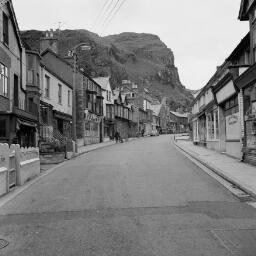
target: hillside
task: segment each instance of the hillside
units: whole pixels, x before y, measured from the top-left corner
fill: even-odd
[[[58,32],[59,38],[59,54],[63,56],[67,56],[68,51],[78,43],[85,42],[92,46],[92,51],[79,52],[79,58],[78,63],[91,77],[111,75],[112,86],[115,87],[120,84],[121,80],[128,79],[133,81],[147,88],[159,99],[164,96],[167,96],[170,106],[174,109],[181,106],[187,107],[193,98],[192,94],[181,84],[177,68],[175,66],[173,52],[162,42],[158,36],[144,33],[140,34],[127,32],[116,35],[112,35],[104,37],[100,37],[96,34],[85,30],[64,30]],[[26,46],[34,50],[39,50],[39,40],[45,33],[41,31],[31,30],[22,32],[22,38]]]

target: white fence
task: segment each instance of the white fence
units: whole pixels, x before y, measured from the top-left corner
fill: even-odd
[[[24,183],[40,173],[40,169],[39,148],[22,148],[18,145],[11,145],[9,148],[8,144],[0,144],[0,195],[8,193],[11,188],[17,185],[23,185]]]

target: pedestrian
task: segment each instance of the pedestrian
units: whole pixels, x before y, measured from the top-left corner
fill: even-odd
[[[114,136],[116,142],[117,144],[120,138],[120,135],[118,131],[116,129]]]

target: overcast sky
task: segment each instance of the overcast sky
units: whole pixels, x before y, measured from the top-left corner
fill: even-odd
[[[122,6],[115,17],[103,33],[103,35],[120,33],[121,32],[141,32],[157,34],[166,45],[173,50],[175,57],[175,63],[179,70],[181,81],[188,89],[198,89],[204,86],[216,69],[216,66],[220,65],[249,30],[249,26],[248,22],[240,22],[237,18],[241,0],[140,0],[125,0]],[[114,7],[116,0],[74,0],[70,1],[66,0],[13,0],[15,10],[20,29],[23,30],[32,29],[45,30],[58,27],[58,22],[62,22],[62,29],[86,29],[98,33],[102,31],[102,25],[104,18],[96,20],[99,14],[106,1],[112,2]]]

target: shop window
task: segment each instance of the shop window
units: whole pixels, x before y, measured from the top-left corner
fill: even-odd
[[[246,146],[249,148],[256,148],[256,84],[250,86],[244,90],[244,103],[245,121],[245,126],[246,134],[245,132],[246,138]]]
[[[246,123],[246,145],[248,148],[252,148],[255,149],[256,147],[256,120],[248,120]]]
[[[210,140],[214,140],[219,139],[219,124],[218,111],[215,110],[215,111],[210,112],[207,116],[207,139]]]
[[[3,120],[1,120],[0,118],[0,136],[1,138],[6,137],[6,120],[1,119]]]
[[[198,122],[196,121],[194,122],[193,123],[193,132],[194,140],[198,140]]]
[[[208,127],[207,136],[208,140],[213,140],[214,138],[214,115],[212,111],[211,113],[207,115],[207,129]]]
[[[85,136],[89,136],[90,134],[90,122],[86,121],[85,124]]]
[[[244,103],[245,119],[255,119],[256,117],[256,86],[255,84],[249,87],[244,90]]]
[[[6,97],[8,96],[8,68],[2,64],[0,62],[0,95],[2,95]]]
[[[57,126],[59,131],[63,134],[63,131],[64,123],[62,119],[57,119]]]
[[[48,124],[48,108],[47,107],[43,107],[42,105],[41,110],[41,117],[42,121],[44,124]]]

